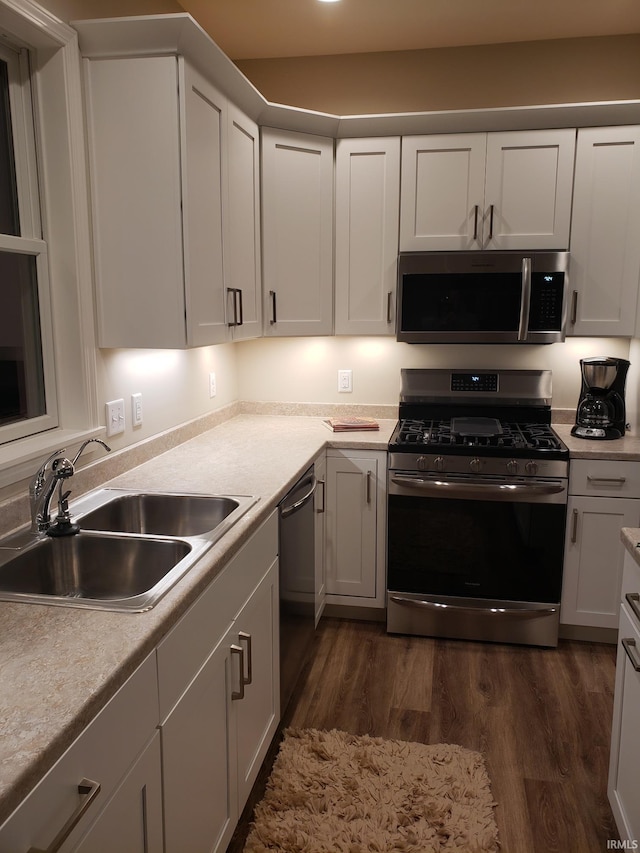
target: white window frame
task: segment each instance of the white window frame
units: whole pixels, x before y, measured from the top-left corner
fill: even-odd
[[[22,249],[36,254],[43,277],[40,291],[42,320],[50,319],[49,331],[43,330],[43,346],[51,347],[46,369],[52,372],[48,384],[57,401],[57,424],[52,421],[43,432],[0,445],[0,489],[30,477],[42,459],[58,448],[78,446],[83,439],[105,433],[99,422],[96,388],[97,377],[87,179],[79,49],[76,32],[32,0],[0,0],[0,42],[28,51],[38,170],[29,167],[28,133],[23,137],[16,155],[16,168],[22,191],[38,179],[40,203],[28,211],[21,209],[22,234],[27,224],[31,234]],[[21,69],[24,75],[26,53],[22,53]],[[24,133],[24,128],[17,127],[13,135]]]

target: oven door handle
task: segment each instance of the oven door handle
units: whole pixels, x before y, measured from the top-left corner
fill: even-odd
[[[513,497],[551,495],[560,493],[566,490],[566,484],[562,482],[506,483],[458,481],[454,479],[433,480],[400,475],[392,475],[391,480],[394,484],[405,487],[413,488],[424,493],[446,495],[450,497],[481,496],[493,496],[508,500]]]
[[[547,615],[555,615],[560,608],[554,606],[534,608],[518,607],[504,607],[468,605],[454,605],[421,599],[410,599],[395,595],[390,595],[390,601],[401,606],[423,609],[433,610],[441,613],[446,611],[451,612],[470,612],[481,613],[496,618],[504,618],[514,616],[525,618],[534,618]]]

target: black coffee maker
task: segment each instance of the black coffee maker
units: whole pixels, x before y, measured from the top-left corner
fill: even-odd
[[[624,436],[626,427],[625,390],[626,377],[630,362],[626,360],[612,357],[593,357],[580,360],[582,375],[582,386],[576,414],[576,423],[571,432],[575,436],[581,438],[611,440]]]

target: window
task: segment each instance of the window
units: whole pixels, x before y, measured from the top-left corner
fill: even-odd
[[[6,412],[0,417],[0,488],[15,494],[15,484],[31,478],[40,461],[62,446],[72,452],[84,439],[104,433],[99,420],[89,212],[80,61],[77,32],[32,0],[0,0],[0,101],[0,335],[0,346],[12,351],[0,352],[0,397]]]
[[[46,245],[41,238],[40,214],[28,52],[3,45],[0,49],[0,284],[2,310],[0,314],[0,444],[56,427],[57,419],[49,295],[49,281]]]

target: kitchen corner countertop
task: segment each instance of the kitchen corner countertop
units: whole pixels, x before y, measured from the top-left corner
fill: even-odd
[[[0,602],[0,825],[24,798],[238,550],[254,530],[270,515],[291,485],[325,447],[380,450],[385,451],[396,420],[379,420],[380,431],[333,433],[320,418],[282,416],[240,415],[104,484],[110,487],[254,496],[260,499],[149,612],[132,614],[54,606]]]
[[[318,416],[239,415],[102,485],[106,486],[150,490],[257,496],[258,501],[149,612],[132,614],[32,604],[0,603],[0,825],[5,820],[131,674],[246,541],[249,535],[270,515],[289,488],[324,448],[346,448],[385,451],[397,420],[379,420],[380,431],[333,433]],[[581,441],[570,436],[570,425],[553,425],[575,458],[591,458],[640,460],[640,439],[625,438],[615,442]]]

